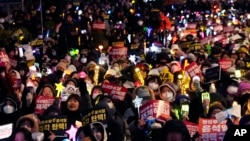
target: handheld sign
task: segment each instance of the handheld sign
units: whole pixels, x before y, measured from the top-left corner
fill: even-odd
[[[13,124],[12,123],[8,123],[10,124],[0,125],[0,140],[8,138],[11,136],[13,129]]]
[[[202,102],[204,102],[204,100],[209,100],[210,102],[210,94],[208,92],[204,92],[203,94],[202,92]]]
[[[35,113],[41,115],[42,115],[45,110],[51,105],[52,105],[55,99],[54,97],[43,96],[39,96],[36,98],[36,102]]]
[[[49,116],[51,117],[47,117],[43,119],[41,119],[39,127],[39,130],[40,132],[49,131],[53,132],[57,137],[65,137],[63,136],[67,137],[65,135],[65,131],[67,128],[67,117],[65,116]]]
[[[113,100],[118,101],[123,101],[127,92],[127,88],[120,86],[119,85],[105,82],[105,83],[102,84],[102,88],[104,92],[104,93],[108,93],[108,95],[110,95]]]
[[[213,67],[206,70],[205,75],[205,82],[206,84],[215,82],[221,79],[221,67],[219,66],[215,66],[217,67]]]

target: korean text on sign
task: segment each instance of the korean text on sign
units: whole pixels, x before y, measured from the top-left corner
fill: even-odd
[[[105,109],[104,108],[102,109],[95,109],[91,111],[82,118],[83,126],[84,126],[91,123],[99,121],[100,122],[105,123],[107,119],[107,113]]]
[[[215,119],[208,119],[200,118],[199,121],[199,132],[202,136],[203,141],[223,141],[224,136],[226,131],[227,131],[227,128],[226,121],[224,121],[220,123]]]
[[[54,117],[49,117],[45,119],[42,119],[39,126],[39,130],[40,132],[49,131],[53,132],[55,135],[59,135],[63,136],[65,131],[66,129],[67,131],[67,117],[65,116],[55,116],[57,117],[52,116]]]
[[[148,102],[141,106],[140,109],[139,114],[140,112],[140,118],[146,121],[149,118],[163,118],[169,116],[170,112],[170,110],[169,103],[161,100],[152,100]]]

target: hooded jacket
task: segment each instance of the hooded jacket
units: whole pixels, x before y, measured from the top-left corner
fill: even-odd
[[[16,125],[17,128],[21,126],[20,125],[22,122],[23,121],[26,119],[27,119],[33,122],[33,126],[31,131],[32,133],[37,132],[39,131],[39,127],[40,121],[35,114],[28,114],[26,115],[25,115],[21,117],[17,120]]]
[[[94,132],[94,128],[97,128],[102,132],[103,138],[101,141],[107,141],[108,139],[108,137],[106,129],[103,123],[99,122],[94,122],[90,124],[92,132],[93,133]]]

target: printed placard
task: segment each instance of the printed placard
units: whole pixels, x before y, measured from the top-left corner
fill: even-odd
[[[106,27],[105,23],[94,22],[93,25],[93,29],[101,30],[105,30],[106,28]]]
[[[169,117],[170,113],[170,109],[169,102],[168,102],[161,100],[150,100],[150,101],[146,103],[141,106],[140,105],[139,111],[140,119],[142,119],[146,121],[148,119],[153,119],[151,118],[159,119],[164,121]]]
[[[205,83],[210,83],[220,80],[221,76],[221,67],[219,66],[215,66],[217,67],[210,68],[206,70],[205,75]]]
[[[225,60],[220,60],[219,63],[221,67],[222,70],[225,70],[231,67],[232,65],[232,61],[231,60],[227,60],[223,59]]]
[[[184,121],[185,124],[188,130],[191,137],[193,137],[194,136],[197,131],[198,133],[198,128],[199,130],[198,125],[198,124],[192,122],[186,121]]]
[[[39,115],[42,115],[45,110],[51,105],[52,105],[55,99],[54,97],[43,96],[39,96],[36,98],[36,102],[35,113]]]
[[[128,51],[127,47],[112,47],[111,52],[109,53],[113,59],[123,58],[127,56],[127,51]]]
[[[119,85],[105,82],[102,84],[102,88],[104,92],[104,93],[108,93],[111,97],[113,100],[118,101],[123,101],[127,92],[127,88],[120,86]]]
[[[65,136],[65,137],[68,135],[65,135],[65,129],[66,131],[68,127],[67,126],[67,117],[65,116],[50,116],[52,117],[47,117],[43,119],[41,119],[39,126],[39,130],[40,132],[49,131],[53,132],[57,137],[61,137]]]
[[[71,94],[76,94],[80,96],[80,92],[79,88],[78,88],[74,86],[69,85],[67,86],[65,87],[67,88],[64,88],[61,94],[62,101],[66,101]]]
[[[199,121],[199,132],[202,136],[203,140],[208,141],[223,141],[223,140],[225,133],[227,130],[226,120],[220,123],[215,119],[210,119],[200,118]]]
[[[193,77],[197,75],[201,74],[201,72],[200,68],[197,64],[196,62],[193,62],[187,66],[186,67],[185,69],[190,76],[191,77]]]
[[[163,66],[163,67],[158,68],[160,75],[160,79],[162,82],[163,83],[169,82],[173,82],[174,76],[173,75],[169,70],[167,66]]]
[[[94,109],[87,114],[82,118],[82,125],[84,126],[91,123],[99,121],[97,122],[103,122],[101,123],[106,124],[106,122],[108,118],[107,112],[105,108],[101,108],[103,109]]]
[[[0,125],[0,140],[8,138],[11,136],[13,129],[13,124],[12,123],[8,123],[10,124]]]

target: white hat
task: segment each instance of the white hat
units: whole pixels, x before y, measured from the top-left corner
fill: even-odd
[[[149,75],[155,75],[159,76],[160,75],[159,70],[155,68],[155,69],[150,70],[148,74]]]

